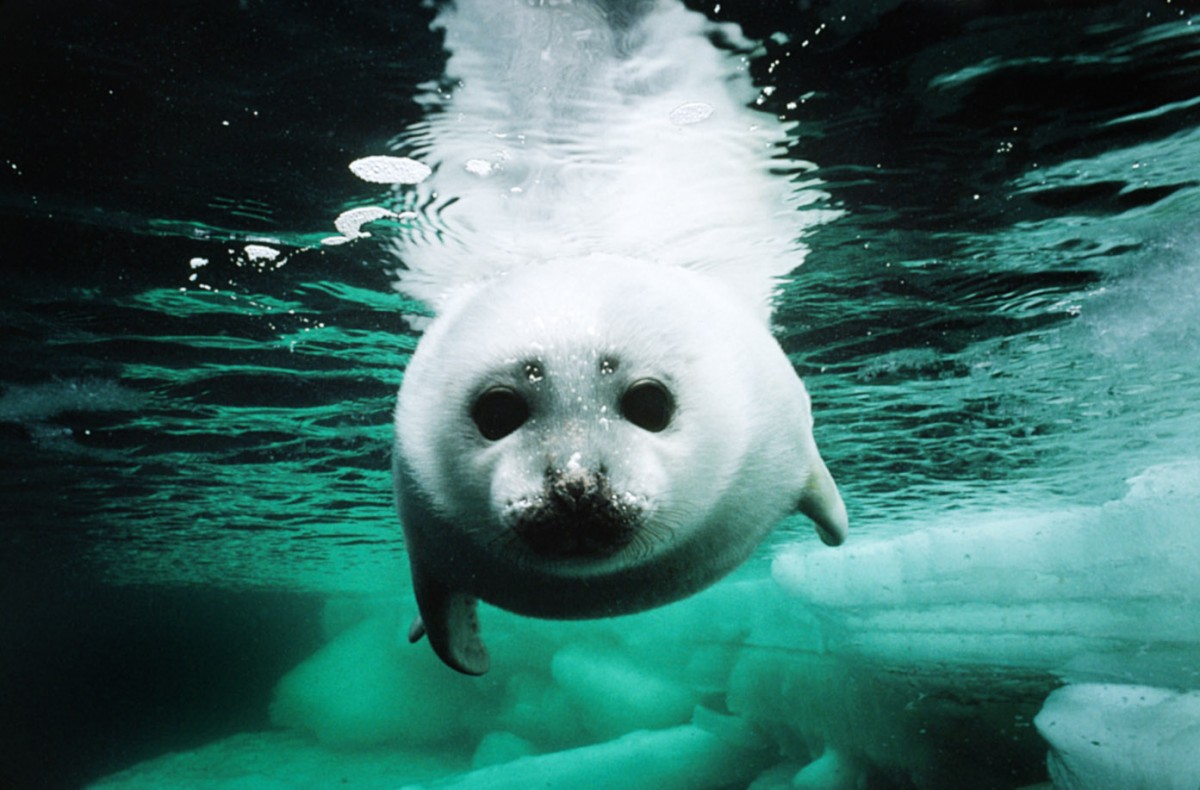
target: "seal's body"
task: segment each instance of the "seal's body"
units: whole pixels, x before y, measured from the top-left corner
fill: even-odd
[[[476,598],[524,615],[566,619],[600,617],[639,611],[685,597],[716,581],[744,561],[780,518],[798,509],[813,519],[825,543],[840,544],[848,528],[844,505],[814,443],[808,393],[758,313],[708,274],[615,257],[592,256],[585,259],[533,264],[464,287],[450,298],[429,327],[406,371],[396,410],[395,487],[421,617],[409,637],[427,633],[440,658],[459,671],[481,675],[489,666],[474,617]]]

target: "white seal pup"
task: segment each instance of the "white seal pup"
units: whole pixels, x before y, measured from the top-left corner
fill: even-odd
[[[683,598],[716,581],[748,557],[775,523],[794,509],[810,515],[826,543],[840,543],[847,529],[846,509],[813,441],[808,395],[768,328],[771,300],[782,282],[805,258],[800,235],[837,214],[823,204],[813,164],[792,160],[785,127],[759,111],[740,31],[667,0],[605,0],[538,4],[518,0],[458,0],[438,11],[449,59],[443,86],[424,98],[429,114],[406,132],[399,149],[429,163],[430,178],[397,192],[397,206],[412,209],[415,219],[398,240],[399,289],[436,313],[407,368],[397,405],[393,476],[420,615],[409,638],[427,634],[435,651],[452,668],[478,675],[489,667],[474,611],[479,599],[521,614],[550,618],[589,618],[634,612]]]
[[[743,562],[778,521],[797,509],[812,519],[824,543],[839,545],[848,531],[845,506],[814,442],[808,393],[760,315],[713,276],[687,269],[605,256],[527,265],[462,288],[444,304],[417,347],[404,376],[395,413],[394,478],[420,616],[409,633],[410,641],[426,634],[438,656],[453,669],[481,675],[489,666],[476,619],[477,598],[519,614],[560,620],[628,614],[677,600],[708,586]]]

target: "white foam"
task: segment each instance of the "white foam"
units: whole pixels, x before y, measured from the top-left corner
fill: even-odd
[[[248,244],[244,246],[244,251],[250,261],[272,261],[277,259],[281,253],[278,249],[262,244]]]
[[[357,159],[350,163],[349,168],[358,178],[371,183],[412,185],[424,181],[432,172],[430,167],[419,161],[406,157],[376,155]]]
[[[365,206],[349,209],[342,212],[335,220],[335,228],[346,237],[355,238],[369,236],[370,234],[362,230],[363,225],[385,218],[399,218],[400,214],[378,206]]]

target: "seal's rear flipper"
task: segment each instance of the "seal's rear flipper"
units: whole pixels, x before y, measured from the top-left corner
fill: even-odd
[[[426,634],[434,651],[447,666],[465,674],[478,676],[486,673],[490,666],[488,651],[480,639],[475,597],[463,593],[450,591],[442,585],[424,578],[414,569],[414,584],[420,615],[412,624],[408,633],[409,642],[415,642]]]
[[[811,472],[802,492],[798,504],[798,510],[814,522],[819,536],[824,543],[831,546],[841,545],[846,538],[848,530],[848,518],[845,506],[835,483],[826,466],[819,456],[815,456]]]

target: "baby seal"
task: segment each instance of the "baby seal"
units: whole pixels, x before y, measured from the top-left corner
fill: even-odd
[[[410,642],[426,634],[440,659],[466,674],[484,674],[490,663],[477,626],[477,599],[526,616],[559,619],[604,617],[635,612],[684,598],[715,582],[744,561],[779,520],[797,510],[812,519],[823,542],[836,546],[847,536],[846,508],[814,442],[808,393],[757,311],[709,274],[679,267],[597,256],[579,260],[525,265],[458,289],[431,323],[405,371],[396,409],[393,466],[396,495],[420,614],[409,633]]]

